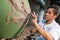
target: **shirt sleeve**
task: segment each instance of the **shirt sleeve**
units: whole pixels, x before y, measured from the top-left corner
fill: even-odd
[[[59,36],[57,32],[55,31],[57,30],[52,29],[48,31],[50,32],[49,33],[53,36],[54,40],[58,40],[59,38]]]

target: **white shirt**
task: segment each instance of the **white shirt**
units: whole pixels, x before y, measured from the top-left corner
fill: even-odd
[[[46,25],[46,24],[41,21],[40,20],[39,24],[42,28],[53,36],[54,40],[58,40],[60,35],[60,25],[59,27],[58,23],[54,22],[56,21],[54,19],[53,22],[49,24]]]

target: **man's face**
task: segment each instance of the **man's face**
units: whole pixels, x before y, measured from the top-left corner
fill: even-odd
[[[53,8],[49,8],[49,10],[48,8],[45,14],[45,18],[46,20],[50,20],[54,19],[56,15],[54,15],[54,10],[53,12],[54,9]]]

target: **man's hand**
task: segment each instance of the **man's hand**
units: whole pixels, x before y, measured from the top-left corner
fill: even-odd
[[[35,12],[34,11],[32,15],[33,19],[32,17],[32,21],[33,25],[35,23],[37,23],[37,21],[38,13],[37,16]]]

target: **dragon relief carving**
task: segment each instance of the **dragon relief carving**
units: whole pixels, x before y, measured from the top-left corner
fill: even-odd
[[[7,25],[9,23],[10,19],[11,15],[12,16],[11,21],[17,24],[20,20],[25,20],[25,19],[27,16],[31,11],[30,7],[27,7],[26,2],[28,0],[20,0],[23,2],[21,2],[18,0],[7,0],[11,8],[11,13],[7,15],[5,25]],[[16,10],[24,15],[26,17],[20,16],[16,16],[14,17],[13,15],[15,11]]]

